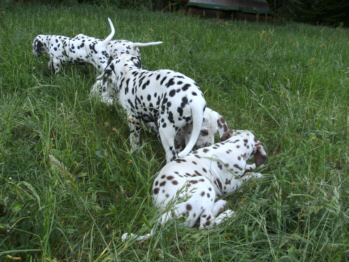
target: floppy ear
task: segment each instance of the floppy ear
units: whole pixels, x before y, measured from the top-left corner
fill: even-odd
[[[229,130],[225,132],[225,134],[224,132],[220,138],[220,141],[224,141],[230,138],[233,132],[233,130]]]
[[[112,73],[113,71],[115,74],[114,68],[115,70],[114,64],[113,64],[110,62],[104,70],[97,78],[97,80],[103,80],[103,82],[105,82],[107,77],[109,77]]]
[[[254,160],[257,167],[262,165],[266,160],[267,159],[267,155],[261,143],[258,141],[255,145],[257,149],[257,150],[254,156]]]
[[[141,67],[141,62],[139,58],[140,57],[132,56],[131,60],[137,68],[141,69],[142,65]]]
[[[41,41],[39,40],[35,40],[34,47],[35,52],[39,53],[43,45]]]

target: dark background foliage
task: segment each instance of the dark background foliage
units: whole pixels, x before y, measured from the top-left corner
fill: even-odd
[[[292,21],[333,26],[349,26],[349,0],[336,0],[338,1],[327,0],[267,0],[271,9],[275,15],[276,21]],[[58,5],[65,4],[88,3],[103,6],[112,6],[124,9],[143,9],[163,11],[177,11],[185,8],[185,0],[0,0],[0,2],[16,3],[20,3],[24,2],[29,3],[41,3]]]
[[[317,24],[322,24],[336,26],[349,26],[349,1],[345,0],[331,1],[333,0],[287,0],[268,0],[269,5],[271,9],[275,12],[276,16],[281,19],[287,18],[295,21],[302,22]]]

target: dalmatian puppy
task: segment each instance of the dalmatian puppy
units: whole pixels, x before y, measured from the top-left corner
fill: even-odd
[[[67,63],[91,63],[101,74],[109,62],[109,55],[107,51],[107,46],[113,37],[115,33],[114,27],[111,20],[108,18],[111,29],[110,35],[105,39],[101,41],[98,41],[93,38],[79,39],[81,38],[70,38],[65,36],[55,35],[38,35],[33,42],[33,55],[38,56],[49,53],[50,57],[48,64],[49,69],[53,69],[57,73],[61,70],[61,66]]]
[[[158,41],[159,42],[139,43],[135,43],[125,40],[113,40],[107,45],[107,50],[110,55],[111,59],[117,58],[123,54],[128,54],[139,57],[139,63],[136,65],[141,69],[141,56],[140,51],[138,47],[142,47],[161,44],[164,42]],[[95,84],[94,84],[90,93],[90,98],[96,97],[100,98],[102,103],[109,105],[113,105],[116,98],[116,94],[115,90],[110,88],[106,88],[102,80],[97,80]],[[150,124],[149,128],[150,127],[156,126],[154,122],[154,125]],[[82,37],[81,33],[78,37]],[[100,75],[97,79],[101,78]]]
[[[235,191],[246,181],[251,179],[263,177],[260,173],[256,173],[250,172],[265,162],[267,155],[261,143],[250,131],[235,130],[229,132],[230,138],[222,142],[196,150],[185,157],[181,159],[177,159],[165,165],[154,180],[152,188],[152,197],[154,205],[165,212],[160,216],[158,223],[162,225],[171,219],[185,217],[184,226],[192,227],[198,224],[200,229],[214,226],[222,222],[223,220],[232,216],[234,212],[230,209],[222,212],[225,208],[227,201],[218,198]],[[123,241],[131,237],[141,241],[145,240],[151,237],[154,232],[154,227],[149,234],[142,236],[137,236],[133,234],[123,234],[122,239]],[[254,158],[255,163],[251,164],[247,162]]]
[[[143,47],[147,46],[158,45],[163,43],[162,41],[152,42],[145,43],[133,42],[126,40],[111,40],[107,46],[107,53],[109,54],[110,58],[111,59],[115,59],[121,55],[124,54],[128,54],[136,56],[138,56],[141,61],[141,55],[140,51],[138,47]],[[85,34],[80,34],[78,35],[73,38],[82,40],[85,39],[92,39],[99,42],[103,41],[103,40],[84,35]]]
[[[128,123],[130,130],[130,140],[133,151],[139,146],[140,136],[141,121],[148,122],[155,122],[158,128],[160,139],[166,154],[166,160],[169,162],[177,158],[186,156],[193,148],[199,136],[203,120],[204,111],[206,104],[204,97],[197,84],[190,78],[180,73],[170,70],[147,71],[140,68],[140,62],[138,57],[126,54],[122,54],[118,59],[112,60],[101,76],[103,89],[110,90],[115,94],[115,98],[118,102],[127,112]],[[177,154],[174,142],[177,132],[185,126],[193,124],[193,130],[190,139],[183,151]]]

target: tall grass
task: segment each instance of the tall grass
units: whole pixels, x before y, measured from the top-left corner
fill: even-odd
[[[349,261],[348,147],[349,33],[347,29],[322,27],[291,23],[282,25],[201,19],[177,14],[165,14],[81,5],[55,7],[42,5],[1,5],[0,10],[0,261],[11,261],[19,258],[25,261],[158,261],[249,261]],[[198,82],[205,95],[209,107],[221,113],[227,120],[231,128],[252,130],[263,143],[268,152],[269,158],[263,170],[265,179],[249,183],[236,193],[225,197],[236,216],[225,223],[208,230],[185,228],[175,221],[161,227],[152,239],[144,243],[121,242],[121,235],[126,232],[146,233],[154,224],[158,215],[151,202],[151,185],[156,174],[166,162],[163,150],[155,135],[147,131],[142,132],[142,148],[131,155],[128,140],[128,129],[123,111],[117,106],[107,107],[97,100],[89,100],[89,93],[97,74],[91,66],[68,65],[56,76],[47,69],[48,57],[35,57],[31,56],[33,38],[39,34],[59,34],[72,37],[79,33],[103,38],[110,33],[107,17],[111,18],[116,28],[116,38],[138,42],[163,41],[162,45],[141,49],[143,67],[150,70],[168,68],[184,73]]]

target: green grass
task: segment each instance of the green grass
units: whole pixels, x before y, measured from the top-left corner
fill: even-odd
[[[82,5],[56,7],[41,5],[4,5],[0,6],[0,261],[9,261],[19,257],[24,261],[251,261],[349,261],[349,187],[348,148],[349,54],[349,30],[341,28],[331,28],[291,23],[279,25],[233,21],[211,20],[187,17],[182,14],[166,14]],[[35,57],[31,56],[33,38],[39,34],[60,34],[72,37],[79,33],[103,38],[110,33],[107,16],[113,20],[116,30],[115,38],[140,42],[163,40],[163,45],[141,49],[143,67],[150,70],[167,68],[179,71],[196,80],[205,94],[208,106],[222,114],[233,129],[249,129],[263,142],[269,156],[264,169],[265,178],[245,185],[242,189],[225,198],[236,213],[234,218],[212,229],[184,228],[174,221],[159,229],[153,238],[143,243],[121,242],[121,235],[126,232],[145,233],[153,226],[158,215],[152,204],[150,191],[153,179],[165,163],[163,150],[155,135],[146,131],[142,133],[142,149],[129,155],[128,130],[123,111],[118,107],[108,107],[95,100],[89,100],[89,93],[97,74],[92,66],[66,66],[60,74],[54,75],[47,68],[48,57]]]

